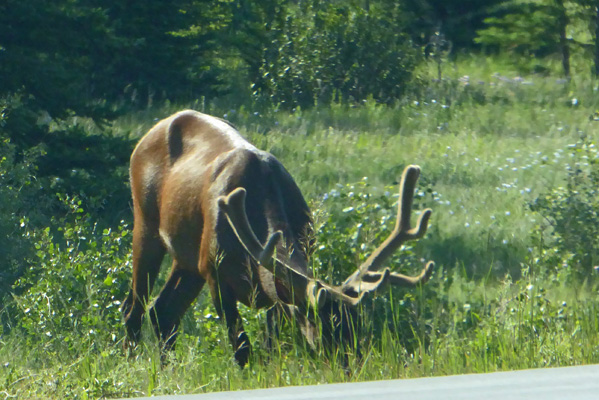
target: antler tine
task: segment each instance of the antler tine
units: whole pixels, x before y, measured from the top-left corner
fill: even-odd
[[[426,209],[422,212],[415,228],[411,228],[410,219],[413,201],[414,191],[420,172],[420,167],[413,165],[409,165],[403,172],[399,190],[400,194],[398,208],[398,213],[395,228],[391,234],[371,255],[359,268],[360,271],[376,271],[382,266],[383,262],[405,242],[411,240],[415,240],[423,237],[426,232],[429,220],[432,213],[432,209]]]
[[[265,268],[274,273],[274,252],[278,243],[282,237],[282,233],[278,231],[270,235],[265,246],[262,246],[250,225],[247,215],[245,206],[246,190],[243,188],[237,188],[226,197],[222,196],[218,198],[218,206],[225,214],[230,224],[241,243],[251,256],[261,263]]]
[[[342,285],[345,291],[360,291],[362,280],[366,275],[373,275],[369,278],[379,278],[379,285],[383,285],[386,280],[381,273],[376,273],[387,259],[406,241],[419,239],[425,235],[432,212],[432,209],[425,209],[420,216],[416,226],[412,229],[410,221],[415,187],[420,173],[420,166],[410,165],[404,169],[400,183],[398,211],[395,228],[391,234],[349,278]],[[396,273],[391,273],[388,279],[389,283],[401,286],[413,286],[419,283],[423,283],[429,278],[435,264],[429,263],[417,277],[410,277]],[[372,284],[367,286],[376,286]]]
[[[389,278],[389,284],[394,286],[403,287],[414,287],[420,284],[424,284],[429,280],[432,275],[434,268],[434,262],[429,261],[418,276],[409,276],[395,272],[391,272]]]

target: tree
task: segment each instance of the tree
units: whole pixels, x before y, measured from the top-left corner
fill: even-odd
[[[24,2],[16,0],[6,0],[0,4],[0,51],[0,96],[6,96],[19,93],[28,99],[28,106],[35,112],[47,111],[54,118],[64,118],[73,113],[99,118],[108,116],[100,107],[92,107],[91,81],[93,74],[95,55],[104,51],[106,46],[99,42],[99,38],[106,34],[105,17],[100,10],[79,6],[65,0],[49,2],[38,0]]]
[[[96,7],[104,7],[109,33],[110,54],[101,60],[104,67],[105,90],[102,95],[114,100],[122,96],[124,91],[137,101],[145,102],[152,98],[160,100],[168,99],[181,101],[193,99],[203,96],[211,97],[218,93],[219,71],[218,66],[218,53],[223,47],[219,40],[220,34],[230,22],[229,1],[179,0],[166,2],[162,1],[132,0],[124,2],[112,1],[107,6],[105,1],[96,0]]]
[[[215,37],[226,19],[227,1],[176,0],[168,2],[133,0],[124,2],[92,0],[71,1],[59,0],[49,2],[41,0],[26,1],[6,0],[0,4],[0,71],[3,78],[0,82],[0,94],[23,92],[35,100],[36,107],[47,112],[54,118],[60,119],[73,114],[95,118],[110,117],[110,107],[102,107],[106,100],[113,103],[124,98],[147,102],[150,93],[159,98],[180,99],[192,99],[201,91],[204,95],[213,94],[215,89],[214,52],[219,45]]]
[[[115,176],[115,169],[126,165],[133,144],[127,137],[112,135],[107,125],[124,107],[145,106],[154,99],[183,101],[216,94],[219,90],[219,76],[215,54],[219,47],[217,36],[226,21],[227,1],[176,0],[168,2],[133,0],[124,2],[92,0],[21,1],[7,0],[0,3],[0,101],[3,116],[3,133],[16,148],[17,154],[23,154],[34,146],[45,147],[45,155],[39,158],[38,177],[52,176],[61,178],[52,182],[63,190],[96,189],[105,194],[101,184],[107,181],[106,177]],[[97,129],[78,123],[81,119],[76,116],[95,121]],[[120,186],[125,187],[126,177]]]
[[[494,8],[491,16],[484,20],[487,27],[478,31],[477,42],[491,48],[498,48],[516,55],[528,57],[535,56],[539,57],[556,54],[561,56],[563,74],[568,78],[571,74],[570,60],[572,50],[588,51],[594,47],[596,64],[595,71],[599,72],[599,49],[597,42],[597,20],[599,16],[596,1],[592,0],[509,0]],[[573,36],[571,32],[581,28],[588,31],[594,45]]]
[[[599,2],[596,0],[576,0],[575,3],[577,6],[575,17],[583,21],[587,22],[591,40],[590,46],[586,46],[593,55],[594,64],[593,73],[595,77],[599,77]]]
[[[406,28],[412,38],[417,44],[424,46],[429,43],[429,39],[437,33],[444,35],[448,41],[452,43],[454,49],[469,49],[476,45],[474,41],[477,30],[484,28],[483,20],[488,16],[488,10],[504,0],[403,0],[401,2],[403,11],[408,15]]]
[[[594,28],[594,58],[595,66],[594,73],[596,77],[599,77],[599,5],[593,6],[595,13],[593,20]]]

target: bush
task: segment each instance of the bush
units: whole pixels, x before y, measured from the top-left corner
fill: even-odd
[[[69,210],[69,206],[58,200],[55,193],[77,194],[84,201],[87,209],[105,217],[107,224],[117,225],[123,214],[130,214],[126,205],[130,197],[126,182],[127,169],[124,164],[129,155],[132,144],[130,140],[106,135],[93,135],[75,123],[58,131],[58,122],[45,121],[42,114],[32,106],[31,101],[27,96],[0,96],[0,250],[0,304],[6,304],[5,299],[16,279],[26,272],[35,257],[33,245],[42,229],[53,224],[50,217],[55,216],[60,220]]]
[[[286,17],[278,21],[270,34],[273,42],[263,54],[264,61],[257,76],[251,77],[257,94],[265,97],[267,102],[280,105],[284,108],[303,107],[342,101],[359,102],[369,97],[380,102],[389,103],[396,101],[404,94],[417,62],[417,53],[407,34],[402,33],[402,13],[397,3],[384,1],[371,6],[368,11],[357,5],[333,3],[301,3],[296,7],[290,6],[286,11]]]
[[[549,243],[541,243],[541,259],[536,261],[558,273],[560,269],[565,269],[581,278],[588,277],[599,262],[599,154],[594,142],[587,139],[583,140],[569,147],[571,161],[567,166],[567,177],[565,186],[552,189],[536,199],[531,208],[542,216],[546,224],[538,227],[537,232],[540,238],[544,240],[543,235],[547,228],[549,232]]]
[[[27,338],[32,341],[47,340],[67,341],[83,335],[95,335],[107,332],[117,332],[121,320],[120,305],[128,287],[129,269],[130,232],[126,224],[122,223],[116,230],[100,229],[82,209],[80,200],[64,198],[63,202],[72,210],[67,216],[59,219],[53,219],[52,228],[48,227],[38,234],[34,245],[37,250],[26,275],[20,278],[15,285],[15,291],[22,294],[15,296],[18,311],[16,327],[26,334]]]
[[[347,278],[360,264],[366,260],[367,256],[389,236],[394,228],[397,214],[397,204],[399,196],[397,187],[389,186],[382,189],[371,186],[366,177],[357,183],[340,185],[323,196],[321,205],[315,209],[316,232],[319,242],[313,258],[315,271],[319,274],[327,277],[338,284]],[[395,252],[387,262],[389,266],[400,265],[403,271],[419,272],[423,265],[416,255],[415,248],[419,247],[419,241],[406,243],[400,251]],[[418,214],[422,205],[417,201],[426,195],[423,191],[416,191],[412,214]]]
[[[397,186],[378,188],[369,185],[367,177],[356,183],[338,186],[323,196],[321,205],[315,209],[317,245],[312,259],[315,276],[338,286],[365,261],[372,251],[382,243],[391,233],[395,225],[397,213],[397,204],[399,196]],[[388,329],[407,352],[412,353],[421,344],[428,341],[427,337],[431,328],[429,322],[438,297],[437,293],[443,293],[438,288],[446,282],[441,279],[437,270],[436,276],[437,282],[429,282],[420,289],[391,289],[390,293],[383,293],[362,303],[364,309],[361,329],[373,334],[361,334],[361,338],[370,338],[379,344],[384,330]],[[410,275],[418,274],[424,265],[423,250],[419,241],[406,243],[387,260],[385,265],[399,272]],[[417,214],[423,207],[424,190],[417,190],[412,214]]]
[[[86,210],[115,223],[122,219],[124,214],[130,215],[128,207],[123,210],[122,205],[127,204],[130,197],[128,186],[128,171],[127,164],[135,142],[125,134],[116,135],[105,126],[100,128],[90,120],[75,117],[63,119],[54,119],[46,112],[37,108],[35,103],[30,97],[23,95],[0,96],[1,123],[0,128],[0,136],[10,140],[11,163],[24,162],[30,165],[30,175],[35,174],[37,196],[43,196],[48,203],[62,211],[56,201],[55,193],[63,193],[71,196],[78,195],[84,202]],[[36,207],[42,203],[38,197]]]
[[[35,163],[41,153],[40,149],[35,148],[19,156],[15,147],[7,137],[4,131],[5,123],[5,117],[2,113],[0,117],[0,250],[0,304],[5,304],[4,300],[14,282],[25,270],[25,259],[29,256],[32,245],[29,229],[30,224],[42,224],[47,221],[43,214],[46,203],[39,195],[40,183],[35,179],[34,175],[37,169]]]

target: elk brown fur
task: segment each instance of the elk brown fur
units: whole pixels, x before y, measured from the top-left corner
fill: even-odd
[[[346,326],[329,326],[323,322],[320,332],[309,310],[320,310],[322,314],[350,313],[365,293],[376,291],[387,285],[414,286],[428,281],[433,269],[433,262],[428,263],[417,277],[410,277],[383,268],[384,261],[407,240],[418,239],[425,234],[431,210],[424,210],[416,227],[411,229],[410,218],[413,195],[420,168],[408,166],[402,177],[397,225],[391,236],[341,286],[330,286],[314,278],[308,264],[309,243],[312,238],[311,212],[291,175],[275,157],[249,143],[227,121],[186,109],[158,122],[138,143],[131,157],[130,174],[134,216],[132,288],[122,307],[129,341],[135,343],[139,340],[143,316],[164,255],[168,252],[173,260],[170,273],[164,286],[152,305],[149,313],[154,330],[166,348],[173,347],[181,318],[206,283],[218,313],[225,320],[237,362],[242,366],[247,363],[250,352],[250,341],[243,328],[237,308],[237,301],[254,308],[270,308],[277,305],[298,321],[302,332],[311,344],[319,332],[325,341],[351,330]]]

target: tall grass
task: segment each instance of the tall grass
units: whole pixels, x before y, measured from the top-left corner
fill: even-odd
[[[76,328],[59,337],[34,328],[24,336],[16,329],[0,338],[0,398],[105,398],[231,390],[363,380],[401,378],[580,364],[599,362],[599,309],[597,278],[590,276],[584,283],[542,266],[544,242],[537,239],[542,218],[527,206],[538,196],[563,183],[570,160],[568,146],[584,136],[596,139],[599,123],[592,118],[597,108],[596,83],[582,80],[567,83],[548,77],[516,78],[516,72],[494,69],[498,64],[467,61],[444,69],[445,81],[428,83],[425,88],[396,106],[380,106],[370,100],[353,106],[345,105],[286,113],[275,110],[227,109],[217,104],[196,103],[190,106],[231,120],[257,146],[273,153],[293,175],[315,212],[321,243],[348,246],[350,234],[356,233],[356,249],[348,259],[360,257],[360,241],[371,247],[382,237],[381,226],[372,226],[372,233],[357,232],[353,218],[343,218],[343,210],[360,190],[372,195],[363,204],[379,199],[392,205],[400,173],[407,164],[418,164],[423,168],[417,196],[417,206],[434,208],[429,234],[416,245],[406,248],[405,269],[418,268],[420,258],[436,260],[438,267],[431,282],[416,291],[393,291],[364,304],[364,329],[371,333],[362,345],[363,358],[350,357],[349,369],[322,350],[311,350],[286,327],[272,352],[264,348],[265,312],[240,308],[255,351],[250,366],[241,371],[235,364],[225,328],[216,315],[205,290],[185,317],[178,345],[166,364],[161,366],[158,346],[149,326],[144,326],[144,343],[129,356],[120,348],[125,331],[119,327],[91,332]],[[142,135],[156,118],[162,118],[180,107],[168,104],[163,108],[124,117],[114,128],[125,134]],[[45,252],[47,268],[77,270],[72,263],[84,261],[90,265],[97,261],[89,252],[78,257],[60,256],[60,248]],[[328,279],[338,279],[326,270],[323,260],[333,256],[317,247],[313,265]],[[103,269],[112,261],[127,262],[115,253],[98,264]],[[110,249],[126,241],[102,245]],[[95,283],[91,279],[87,291],[92,294]],[[342,269],[352,268],[344,258]],[[325,221],[336,221],[334,230]]]

